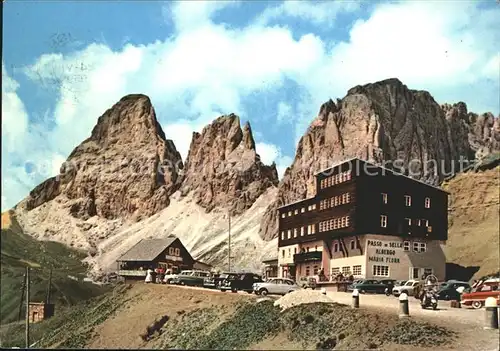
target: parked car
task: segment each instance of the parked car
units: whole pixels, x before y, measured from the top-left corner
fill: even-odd
[[[225,291],[230,290],[234,293],[238,291],[245,291],[249,293],[253,292],[253,283],[263,282],[262,278],[258,275],[253,273],[242,273],[235,275],[230,274],[223,282],[220,287],[220,291]]]
[[[230,280],[235,279],[238,275],[238,273],[232,272],[230,273],[221,273],[218,277],[214,279],[215,287],[217,289],[221,289],[222,286],[225,285],[226,280]]]
[[[354,286],[357,284],[362,282],[364,280],[362,279],[356,279],[358,280],[354,280],[352,283],[347,286],[347,290],[348,292],[352,292],[354,290]]]
[[[167,270],[163,279],[163,283],[169,284],[173,284],[174,280],[178,277],[179,273],[180,272],[176,271],[175,272],[169,269],[170,270]]]
[[[216,281],[219,276],[218,274],[209,274],[208,276],[204,278],[203,287],[208,288],[215,288],[216,286]]]
[[[385,286],[385,288],[388,288],[391,293],[392,291],[392,290],[396,283],[396,280],[392,279],[383,279],[378,281],[379,283]]]
[[[476,309],[479,309],[483,307],[486,299],[489,297],[495,297],[497,300],[497,304],[500,305],[500,279],[496,278],[492,279],[489,279],[483,282],[474,288],[472,292],[463,293],[461,297],[461,304],[465,306],[471,306]]]
[[[395,286],[392,291],[393,295],[397,297],[398,296],[402,293],[406,293],[409,296],[414,296],[415,292],[420,289],[421,285],[421,282],[417,280],[408,280],[404,285],[400,286]]]
[[[192,286],[203,286],[204,280],[209,274],[209,272],[201,271],[188,270],[186,271],[182,271],[177,277],[172,279],[173,284]]]
[[[313,290],[317,287],[317,282],[315,278],[311,276],[307,277],[300,277],[298,283],[299,286],[305,289],[309,288]]]
[[[382,293],[385,291],[386,285],[380,283],[379,281],[375,280],[367,280],[365,279],[353,284],[352,285],[352,290],[356,289],[361,293],[371,292],[372,293]]]
[[[408,281],[404,280],[397,280],[394,285],[394,287],[399,286],[405,285],[404,284]]]
[[[460,287],[464,287],[465,291],[471,288],[470,284],[466,282],[454,280],[450,280],[441,284],[437,293],[439,300],[460,300],[460,293],[456,290]]]
[[[257,295],[261,295],[266,296],[267,294],[271,294],[284,295],[290,292],[301,289],[302,288],[291,279],[285,278],[272,278],[265,282],[257,282],[253,284],[253,290]]]

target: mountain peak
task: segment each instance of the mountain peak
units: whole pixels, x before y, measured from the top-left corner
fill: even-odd
[[[197,203],[205,208],[208,212],[217,207],[230,207],[232,214],[238,214],[249,208],[267,188],[278,185],[278,177],[275,165],[267,166],[261,163],[256,151],[251,126],[248,122],[241,128],[240,119],[236,114],[220,116],[210,124],[204,127],[201,133],[194,133],[187,159],[182,187],[182,195],[192,193]]]

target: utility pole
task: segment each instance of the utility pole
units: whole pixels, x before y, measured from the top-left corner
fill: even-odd
[[[26,272],[23,276],[23,280],[22,287],[21,295],[19,307],[18,317],[18,321],[21,321],[22,315],[22,308],[24,304],[24,297],[26,285]]]
[[[47,289],[46,304],[50,304],[51,296],[51,288],[52,272],[52,268],[50,268],[49,277],[48,285]]]
[[[29,271],[29,267],[26,267],[26,317],[25,332],[26,344],[24,348],[29,349],[30,346],[29,341],[29,313],[30,293],[30,284]]]
[[[231,222],[230,211],[228,211],[228,272],[231,272]]]

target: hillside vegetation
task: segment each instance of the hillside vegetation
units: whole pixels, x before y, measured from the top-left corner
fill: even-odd
[[[259,301],[245,294],[222,294],[217,292],[153,285],[136,284],[135,286],[120,285],[112,292],[78,305],[51,319],[32,326],[32,338],[38,348],[77,348],[198,349],[368,349],[407,346],[431,347],[442,345],[455,339],[455,333],[442,327],[415,320],[402,322],[396,315],[352,309],[346,305],[317,303],[295,306],[283,312],[271,300]],[[2,327],[0,336],[5,346],[23,346],[24,326],[19,323]]]
[[[473,271],[477,270],[473,278],[476,278],[498,272],[499,268],[499,235],[500,167],[493,164],[494,168],[467,172],[459,174],[443,184],[443,188],[450,192],[449,203],[449,227],[448,240],[444,250],[448,261],[466,267],[476,267]]]
[[[2,214],[1,243],[1,254],[0,319],[1,323],[17,321],[24,275],[26,266],[31,267],[30,276],[30,300],[34,302],[45,301],[51,267],[53,271],[52,276],[51,302],[56,303],[56,312],[63,306],[72,305],[78,302],[103,293],[107,289],[91,283],[82,281],[86,274],[88,268],[81,261],[87,255],[59,243],[48,241],[39,241],[24,233],[11,213],[7,212]]]

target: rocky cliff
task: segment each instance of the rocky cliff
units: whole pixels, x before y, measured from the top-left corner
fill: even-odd
[[[440,106],[427,91],[410,90],[397,79],[390,79],[352,88],[343,99],[335,102],[331,100],[321,106],[319,113],[299,142],[293,164],[287,169],[279,187],[277,200],[268,209],[262,221],[260,232],[262,237],[267,240],[277,236],[277,207],[314,195],[314,173],[346,158],[357,157],[388,166],[397,161],[410,175],[433,184],[439,183],[445,176],[460,170],[459,160],[475,160],[476,154],[481,157],[495,149],[499,149],[500,133],[498,120],[490,114],[479,115],[468,113],[465,103]]]
[[[56,198],[68,208],[71,215],[77,218],[86,219],[96,215],[105,219],[128,218],[140,219],[150,216],[169,205],[169,196],[180,187],[179,171],[183,168],[182,159],[171,140],[167,140],[157,120],[149,98],[143,95],[130,95],[123,98],[100,117],[90,136],[72,151],[67,160],[61,167],[60,174],[47,180],[32,190],[27,198],[17,206],[30,211]]]
[[[232,114],[217,118],[200,133],[194,132],[186,163],[181,192],[183,196],[192,192],[195,201],[209,212],[215,208],[229,208],[232,215],[241,214],[251,206],[268,188],[278,184],[278,174],[274,163],[270,166],[264,165],[256,152],[250,124],[247,122],[242,129],[240,125],[240,120],[238,116]]]

